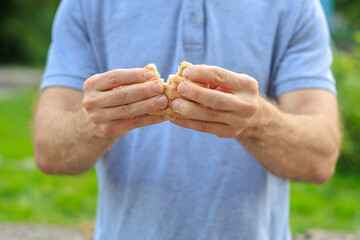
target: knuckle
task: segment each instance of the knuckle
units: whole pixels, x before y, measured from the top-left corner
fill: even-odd
[[[100,74],[96,74],[84,81],[83,86],[83,90],[86,91],[93,89],[95,84],[94,83],[98,77],[99,75]]]
[[[96,105],[96,101],[94,99],[90,98],[84,98],[82,104],[85,109],[89,111],[90,110],[94,109]]]
[[[141,127],[143,125],[143,121],[141,117],[135,117],[130,121],[130,125],[131,129],[133,129]]]
[[[158,116],[154,115],[156,116],[151,116],[150,120],[148,121],[152,124],[154,124],[164,121],[164,115],[160,116]]]
[[[219,117],[219,112],[213,109],[209,108],[206,109],[205,118],[207,121],[212,120],[217,120]]]
[[[154,99],[154,101],[150,102],[149,101],[144,104],[144,106],[146,113],[149,113],[154,111],[158,109],[156,108],[157,104],[157,99]]]
[[[97,82],[98,80],[102,75],[103,74],[95,74],[93,75],[86,80],[84,81],[83,86],[84,92],[85,90],[89,90],[93,88],[94,88],[96,80]]]
[[[225,70],[215,67],[213,67],[213,75],[214,83],[217,85],[221,85],[226,81],[228,74]]]
[[[216,108],[220,108],[220,109],[225,107],[229,105],[230,103],[230,99],[225,96],[221,96],[217,98],[216,98],[215,102],[215,106]]]
[[[116,91],[112,91],[114,92],[113,95],[114,101],[118,103],[122,103],[126,101],[128,96],[127,96],[128,94],[124,91],[123,90],[123,89]]]
[[[197,89],[190,88],[189,90],[190,94],[191,95],[193,100],[195,101],[199,101],[200,99],[200,91]]]
[[[259,86],[258,81],[250,76],[245,74],[239,74],[242,80],[242,84],[241,82],[242,88],[243,88],[251,93],[257,93],[258,91]]]
[[[244,109],[246,112],[247,113],[246,116],[250,117],[256,114],[258,110],[258,105],[256,104],[246,104],[244,107]]]
[[[251,78],[247,81],[246,85],[247,89],[252,93],[254,93],[254,94],[258,92],[258,83],[255,79]]]
[[[190,118],[192,115],[192,111],[191,109],[186,103],[182,102],[181,106],[180,104],[180,109],[178,110],[179,114],[185,117],[186,118]]]
[[[143,99],[147,97],[148,97],[149,93],[148,95],[148,87],[146,86],[140,86],[142,87],[138,87],[140,88],[138,89],[140,97]]]
[[[120,107],[119,107],[117,111],[117,115],[121,118],[126,118],[131,117],[132,112],[132,108],[128,105],[124,105]]]
[[[90,88],[91,90],[92,81],[91,83],[91,78],[87,79],[85,82],[84,80],[83,87],[84,92],[89,90]]]
[[[119,75],[117,71],[115,70],[111,71],[110,71],[106,73],[106,76],[108,80],[111,85],[111,86],[115,86],[118,85],[118,79]]]
[[[200,121],[198,124],[198,129],[202,132],[208,132],[211,128],[209,124],[205,122]]]

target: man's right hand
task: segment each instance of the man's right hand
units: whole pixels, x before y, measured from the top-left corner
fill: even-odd
[[[83,110],[95,124],[99,126],[100,130],[106,135],[112,138],[119,138],[125,136],[129,131],[133,129],[166,121],[166,117],[162,116],[156,116],[146,115],[149,113],[163,109],[167,106],[167,100],[166,96],[162,95],[163,91],[163,84],[159,81],[153,81],[145,82],[153,77],[151,72],[141,68],[135,69],[120,69],[114,70],[100,74],[96,74],[85,81],[83,87],[84,91],[83,106]]]

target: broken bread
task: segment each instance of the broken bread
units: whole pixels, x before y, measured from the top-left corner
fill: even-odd
[[[204,84],[191,81],[182,76],[182,73],[184,69],[192,65],[193,64],[183,61],[179,67],[178,66],[178,71],[176,75],[169,75],[166,85],[164,82],[164,95],[166,95],[168,99],[168,107],[162,110],[150,113],[148,114],[153,115],[168,115],[175,118],[185,118],[172,110],[171,105],[172,101],[173,101],[178,98],[182,99],[186,99],[178,92],[177,88],[180,83],[184,81],[190,82],[197,85],[202,86],[204,86]],[[145,67],[146,68],[153,72],[155,77],[149,81],[159,80],[163,81],[163,79],[161,79],[159,74],[156,70],[156,66],[154,64],[150,64]]]
[[[178,98],[185,99],[178,91],[177,88],[180,83],[184,81],[190,82],[197,85],[201,86],[205,86],[205,84],[200,83],[189,80],[182,76],[182,73],[184,69],[192,65],[193,64],[183,61],[179,67],[178,66],[178,71],[176,75],[169,75],[167,82],[166,84],[163,79],[161,79],[158,71],[155,64],[149,64],[143,68],[153,73],[153,77],[145,82],[154,81],[158,81],[162,82],[164,89],[163,93],[168,99],[168,104],[166,108],[155,112],[149,113],[149,115],[168,115],[175,118],[185,118],[172,110],[171,105],[174,100]],[[112,89],[113,90],[121,88],[123,86],[119,86]]]

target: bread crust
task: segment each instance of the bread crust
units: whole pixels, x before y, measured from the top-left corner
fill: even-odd
[[[178,92],[177,88],[180,83],[186,81],[200,86],[205,87],[205,84],[200,83],[189,80],[182,76],[183,70],[188,67],[193,65],[185,61],[184,60],[178,68],[178,71],[176,75],[169,75],[167,83],[161,78],[159,72],[158,72],[155,64],[149,64],[143,68],[153,73],[153,77],[149,80],[145,81],[147,82],[156,81],[160,81],[163,85],[164,90],[162,94],[166,96],[168,100],[168,104],[166,108],[155,112],[149,113],[149,115],[167,115],[174,118],[184,118],[183,116],[173,111],[171,107],[172,102],[176,99],[180,98],[181,99],[186,99]],[[123,86],[119,86],[112,89],[113,90],[121,88]]]
[[[169,75],[168,80],[166,85],[164,82],[164,93],[163,93],[168,99],[168,104],[167,108],[154,112],[148,114],[151,115],[169,115],[170,117],[177,118],[184,118],[183,116],[173,111],[171,107],[172,102],[176,99],[178,98],[182,99],[186,99],[178,92],[177,88],[180,83],[186,81],[200,86],[204,86],[204,84],[191,81],[182,76],[182,73],[184,69],[192,65],[193,64],[183,61],[179,67],[178,66],[178,71],[176,75]],[[145,67],[146,68],[152,71],[156,70],[156,66],[154,64],[150,64]],[[149,81],[159,80],[163,80],[158,77],[158,79],[152,79]],[[157,72],[153,75],[160,76],[158,72],[156,71]]]

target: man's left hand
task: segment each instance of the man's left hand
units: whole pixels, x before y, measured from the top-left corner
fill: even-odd
[[[172,102],[172,109],[176,112],[185,117],[187,119],[171,119],[171,123],[187,128],[216,135],[223,138],[233,138],[237,136],[247,127],[258,110],[259,101],[258,86],[258,82],[251,77],[244,74],[238,74],[215,66],[195,65],[185,69],[182,76],[192,81],[208,84],[209,88],[205,88],[189,82],[183,82],[178,86],[178,90],[187,100],[181,99],[177,99]]]

